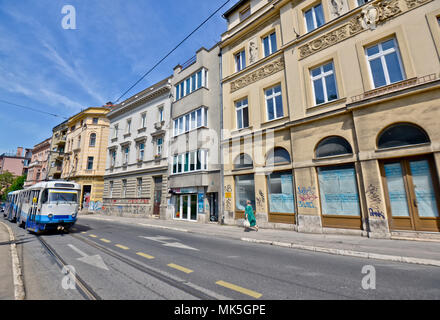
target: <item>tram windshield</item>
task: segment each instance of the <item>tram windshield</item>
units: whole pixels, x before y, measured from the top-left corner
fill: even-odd
[[[75,202],[76,204],[78,197],[78,193],[74,191],[68,191],[54,190],[50,190],[49,193],[49,203],[68,203]]]

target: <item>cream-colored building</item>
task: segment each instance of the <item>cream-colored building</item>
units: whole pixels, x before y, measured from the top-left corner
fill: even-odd
[[[62,171],[62,167],[64,156],[64,151],[66,143],[67,133],[68,129],[67,124],[67,120],[62,123],[58,125],[53,128],[53,132],[49,154],[47,176],[47,180],[56,180],[61,178]]]
[[[223,151],[228,161],[225,165],[225,220],[233,222],[242,217],[243,202],[249,197],[255,206],[258,224],[275,227],[284,227],[304,232],[359,234],[372,237],[440,237],[439,199],[440,133],[437,120],[440,115],[440,62],[440,2],[430,0],[391,0],[275,1],[249,0],[239,2],[224,15],[228,20],[228,31],[222,35],[224,128],[230,130],[223,141]],[[240,129],[238,124],[246,107],[249,118],[246,128]]]
[[[65,155],[63,163],[62,174],[61,178],[70,181],[74,181],[81,185],[81,204],[82,208],[88,208],[91,202],[93,210],[102,206],[104,186],[104,178],[107,152],[109,129],[109,121],[105,116],[113,109],[110,103],[105,106],[99,107],[90,107],[71,117],[67,123],[68,130],[66,138]]]

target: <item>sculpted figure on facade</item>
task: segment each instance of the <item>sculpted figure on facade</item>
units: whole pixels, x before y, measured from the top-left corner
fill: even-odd
[[[346,0],[330,0],[329,5],[330,12],[331,16],[331,20],[332,19],[336,18],[342,15],[348,11],[348,8]]]
[[[252,64],[257,61],[258,55],[258,48],[255,40],[251,40],[249,44],[249,60],[250,64]]]

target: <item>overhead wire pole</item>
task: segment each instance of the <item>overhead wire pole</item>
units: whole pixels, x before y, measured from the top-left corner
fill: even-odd
[[[119,97],[116,101],[117,104],[123,96],[124,97],[130,90],[131,90],[149,74],[159,65],[178,48],[189,38],[196,32],[207,22],[225,6],[231,1],[229,0],[226,1],[196,28],[177,45],[166,55],[158,62],[151,68],[137,81]]]
[[[60,118],[67,119],[65,120],[69,119],[69,118],[59,115],[51,113],[34,108],[17,104],[12,102],[1,99],[0,98],[0,102],[10,105],[33,111],[36,112],[49,115]]]

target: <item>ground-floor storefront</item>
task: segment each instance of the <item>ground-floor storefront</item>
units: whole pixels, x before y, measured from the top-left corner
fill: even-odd
[[[168,219],[180,221],[188,221],[205,223],[210,222],[218,222],[220,208],[219,197],[219,186],[220,178],[219,173],[204,173],[202,174],[194,174],[179,176],[171,176],[169,182],[169,192],[171,196],[168,205]]]
[[[103,176],[96,176],[92,177],[73,177],[68,179],[68,181],[73,181],[81,186],[80,205],[81,209],[93,211],[101,209],[103,200],[104,184],[104,180]]]
[[[367,106],[356,104],[320,118],[316,117],[308,121],[290,124],[290,147],[275,135],[272,166],[268,171],[269,154],[262,164],[256,162],[254,145],[245,146],[231,155],[232,165],[225,170],[224,183],[225,219],[227,223],[240,224],[243,218],[246,201],[250,200],[260,226],[288,228],[303,232],[360,234],[365,236],[387,238],[395,236],[434,238],[440,238],[440,189],[439,185],[440,153],[440,128],[437,121],[440,110],[440,97],[437,91],[429,91],[407,98],[378,101]]]
[[[162,168],[161,170],[133,172],[122,174],[106,175],[104,179],[104,193],[103,212],[112,215],[129,216],[165,218],[167,206],[167,171]]]

